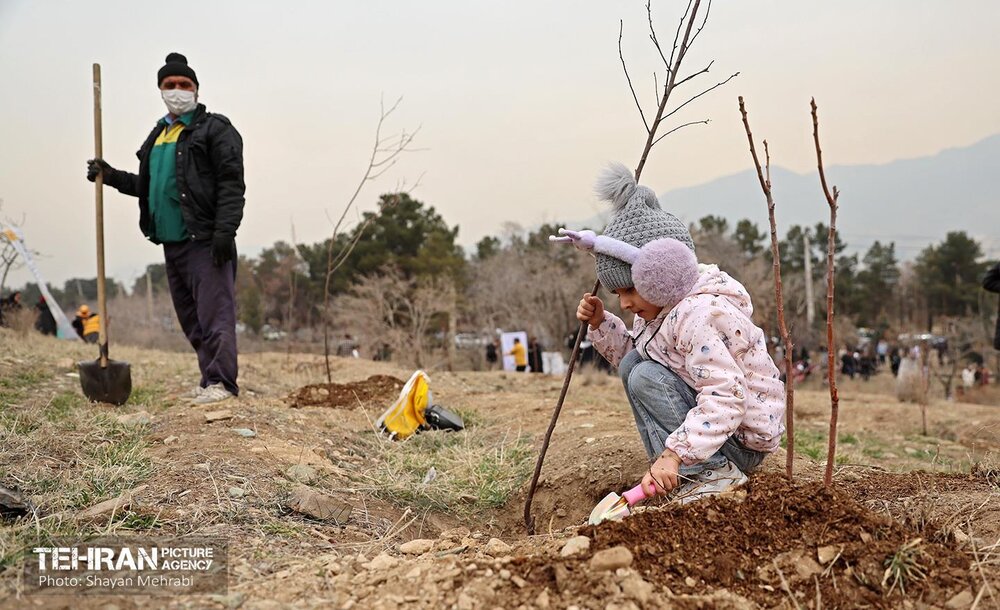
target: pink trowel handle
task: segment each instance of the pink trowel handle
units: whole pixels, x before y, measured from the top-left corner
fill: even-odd
[[[641,483],[631,489],[624,492],[623,496],[627,501],[629,506],[632,506],[639,502],[648,498],[643,489]]]

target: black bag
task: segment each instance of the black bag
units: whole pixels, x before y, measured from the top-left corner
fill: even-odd
[[[445,430],[460,431],[464,429],[464,422],[460,415],[438,405],[429,405],[425,411],[425,420],[431,429],[440,430]]]

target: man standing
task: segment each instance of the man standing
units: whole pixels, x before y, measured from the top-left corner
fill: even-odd
[[[512,349],[505,355],[514,355],[515,363],[515,368],[517,372],[525,372],[527,368],[527,354],[525,346],[520,341],[520,339],[515,337]]]
[[[156,77],[168,113],[159,119],[137,153],[139,161],[139,174],[114,169],[101,158],[88,161],[88,179],[92,181],[101,173],[104,183],[138,199],[140,229],[151,242],[163,245],[167,278],[174,307],[183,331],[196,352],[201,373],[200,383],[193,392],[194,404],[211,404],[238,395],[237,366],[235,283],[237,255],[235,237],[243,215],[245,187],[241,136],[225,116],[208,112],[198,101],[199,83],[195,72],[180,53],[170,53]]]

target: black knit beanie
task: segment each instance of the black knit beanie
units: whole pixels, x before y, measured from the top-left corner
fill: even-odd
[[[165,65],[159,69],[158,73],[157,88],[165,78],[171,76],[183,76],[192,80],[196,86],[200,86],[196,75],[193,69],[189,67],[185,56],[179,53],[173,52],[167,55]]]

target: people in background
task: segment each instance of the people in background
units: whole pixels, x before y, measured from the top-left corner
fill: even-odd
[[[99,339],[100,325],[100,318],[98,314],[91,312],[88,305],[84,304],[78,308],[72,325],[81,339],[88,343],[97,343]]]
[[[7,296],[6,298],[0,299],[0,326],[9,327],[12,322],[12,315],[22,308],[21,301],[21,291],[16,291]]]
[[[542,373],[543,369],[542,348],[536,337],[530,337],[528,347],[528,364],[532,373]]]
[[[519,338],[514,338],[514,344],[511,350],[506,354],[514,356],[515,362],[515,367],[517,372],[522,372],[526,371],[528,362],[527,361],[527,351],[523,343],[521,343]]]
[[[498,353],[496,341],[495,340],[487,343],[485,350],[485,356],[487,363],[488,369],[491,370],[495,367],[498,361]]]
[[[37,312],[37,317],[35,323],[35,329],[44,335],[56,336],[57,332],[57,325],[54,317],[47,304],[44,296],[40,296],[35,308]]]

